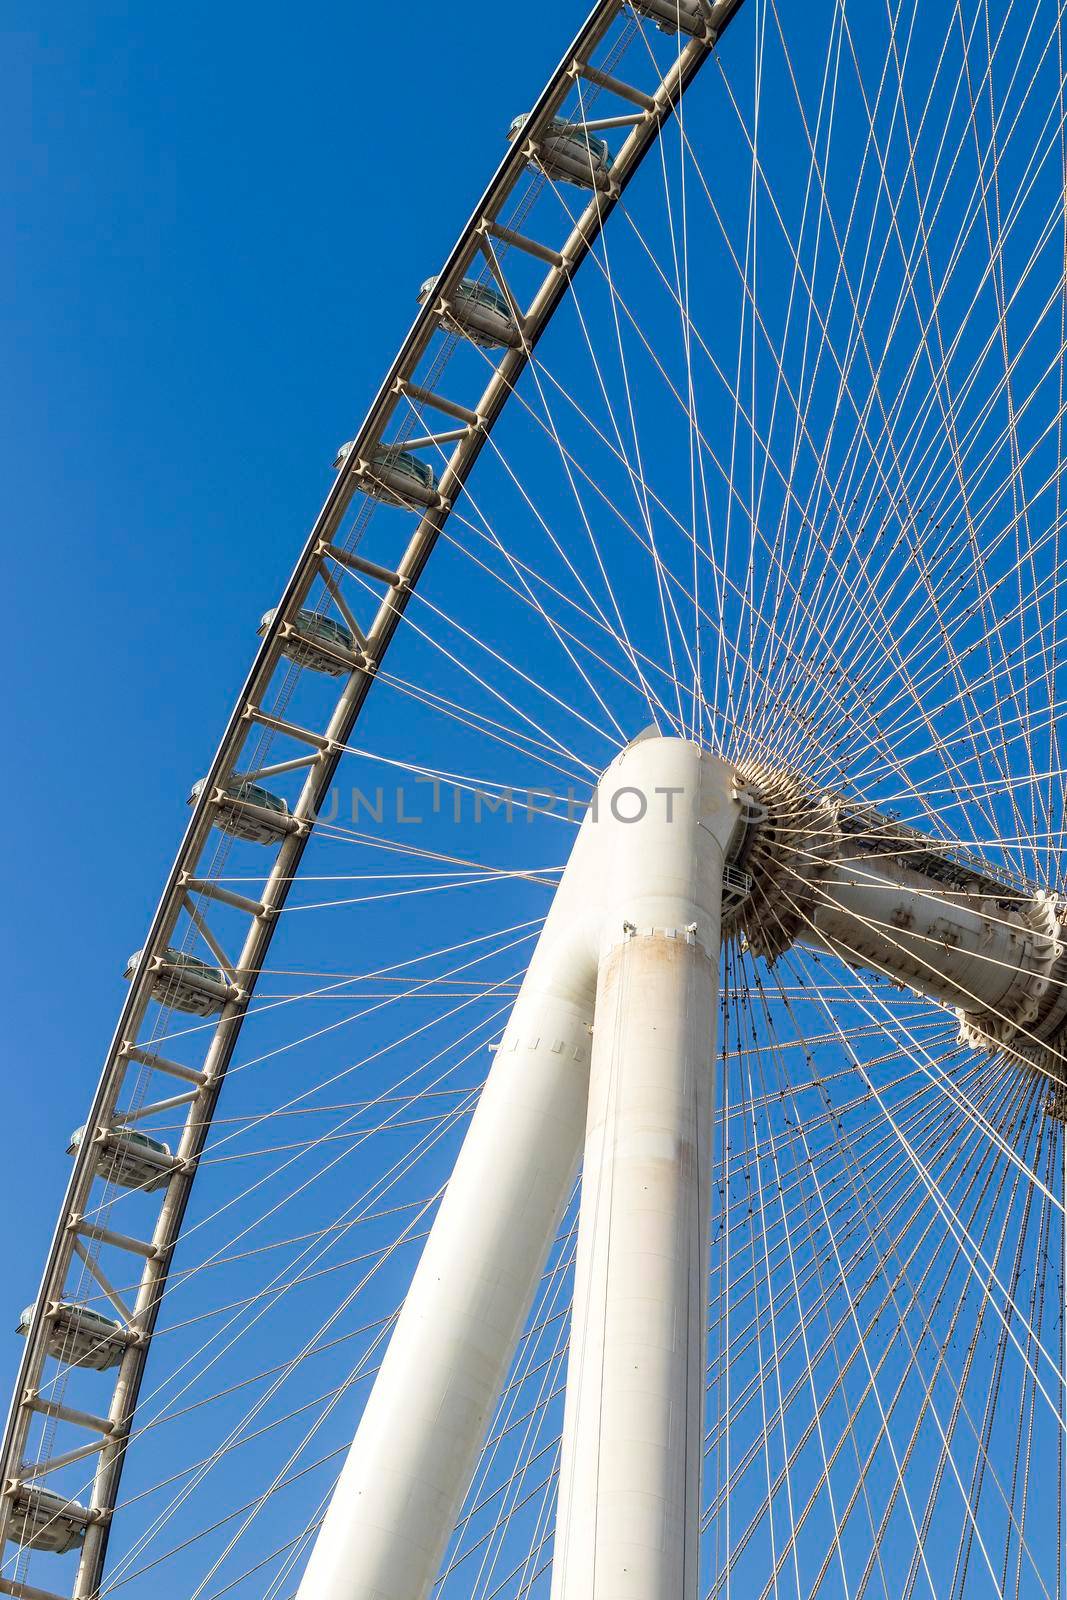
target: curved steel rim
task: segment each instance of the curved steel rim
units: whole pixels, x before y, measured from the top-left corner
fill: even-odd
[[[21,1475],[24,1444],[35,1412],[75,1421],[96,1435],[81,1455],[98,1457],[85,1539],[72,1595],[84,1600],[98,1593],[123,1460],[167,1271],[222,1083],[267,950],[315,819],[386,651],[453,504],[528,360],[611,212],[743,0],[698,0],[700,20],[677,8],[688,40],[651,93],[623,83],[592,66],[591,57],[616,23],[634,21],[627,0],[599,0],[533,107],[522,138],[510,148],[466,224],[382,383],[292,571],[212,762],[145,939],[144,955],[123,1006],[86,1122],[97,1130],[111,1127],[128,1067],[139,1063],[185,1082],[190,1111],[150,1242],[109,1235],[103,1241],[129,1248],[145,1262],[130,1320],[138,1336],[122,1356],[107,1417],[90,1418],[41,1399],[39,1379],[46,1359],[46,1312],[59,1299],[75,1256],[93,1270],[82,1251],[105,1231],[83,1220],[95,1174],[96,1145],[87,1138],[79,1149],[44,1269],[0,1449],[0,1553],[17,1488],[45,1477],[50,1463],[34,1465],[30,1480]],[[294,735],[314,751],[304,786],[257,903],[215,891],[197,879],[195,869],[214,827],[216,792],[232,779],[247,738],[257,728]],[[136,1044],[160,956],[193,897],[223,900],[251,918],[242,951],[230,968],[236,981],[198,1071],[169,1062]],[[497,218],[536,158],[538,135],[577,83],[616,96],[633,107],[633,125],[614,159],[609,185],[594,187],[588,204],[561,248],[551,248],[507,229]],[[413,402],[463,425],[440,439],[456,442],[433,504],[423,510],[394,573],[333,544],[349,505],[372,477],[368,462],[399,406]],[[336,587],[336,573],[347,566],[386,587],[357,657],[343,662],[349,672],[325,731],[297,729],[271,716],[261,703],[281,660],[294,617],[319,578]],[[440,304],[474,263],[487,264],[519,319],[520,343],[505,350],[474,410],[417,387],[409,377],[444,324]],[[547,274],[528,309],[522,313],[502,273],[493,241],[543,260]],[[0,1576],[0,1593],[28,1600],[61,1600],[53,1593]],[[205,932],[203,914],[194,908],[192,917]]]

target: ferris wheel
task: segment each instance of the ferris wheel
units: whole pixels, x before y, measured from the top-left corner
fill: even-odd
[[[864,0],[599,0],[540,94],[515,66],[515,117],[485,164],[500,163],[445,263],[410,261],[415,320],[357,432],[322,446],[331,487],[276,606],[246,624],[260,645],[208,773],[190,773],[190,822],[139,950],[95,1095],[72,1116],[71,1173],[35,1301],[10,1322],[25,1344],[2,1444],[0,1594],[28,1600],[425,1600],[879,1600],[1067,1597],[1067,877],[1061,708],[1067,333],[1067,20],[1055,0]]]

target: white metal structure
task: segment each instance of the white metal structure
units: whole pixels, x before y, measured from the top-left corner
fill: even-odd
[[[806,936],[854,960],[857,955],[959,1011],[965,1030],[998,1027],[989,1044],[1029,1048],[1054,1064],[1062,1058],[1067,936],[1048,895],[1031,900],[927,848],[909,865],[896,829],[868,816],[866,834],[840,832],[828,798],[812,796],[810,817],[766,775],[751,794],[737,770],[680,738],[642,737],[603,776],[574,846],[301,1584],[300,1600],[421,1600],[434,1583],[581,1160],[582,1188],[553,1569],[553,1600],[697,1600],[702,1420],[718,980],[724,876],[730,861],[764,852],[752,938],[782,896],[768,865],[778,815],[812,828],[821,858],[811,877],[817,897]],[[968,885],[968,901],[953,903],[946,884]]]
[[[667,1600],[1009,1594],[1063,1599],[1067,1576],[1064,1308],[1065,912],[1061,648],[1067,130],[1064,19],[1054,5],[931,9],[901,0],[860,16],[833,0],[791,16],[772,0],[600,0],[531,110],[514,119],[504,160],[441,271],[422,283],[419,313],[333,483],[243,686],[147,935],[84,1128],[25,1341],[2,1450],[0,1595],[51,1600],[172,1592],[208,1600],[475,1600]],[[425,783],[433,833],[412,834],[404,809],[339,812],[340,772]],[[343,1065],[327,1058],[333,1020],[282,1037],[286,1006],[360,996]],[[358,882],[347,935],[296,942],[332,885]],[[516,897],[489,927],[468,910],[476,885]],[[275,1545],[266,1529],[285,1495],[304,1496]],[[670,349],[649,317],[656,295],[672,320]],[[512,823],[514,770],[527,799]]]
[[[557,1595],[695,1596],[699,1523],[699,1422],[686,1432],[682,1419],[701,1410],[712,1123],[711,1100],[723,868],[742,810],[725,765],[681,739],[636,742],[608,771],[575,844],[352,1449],[303,1580],[302,1596],[420,1596],[432,1586],[583,1154],[583,1188],[555,1567]]]

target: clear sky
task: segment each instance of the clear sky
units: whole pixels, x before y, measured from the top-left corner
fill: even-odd
[[[412,318],[419,281],[437,270],[502,151],[509,120],[528,106],[587,9],[587,0],[546,0],[532,8],[487,3],[447,7],[429,0],[302,10],[277,6],[122,7],[109,0],[80,8],[63,1],[44,10],[15,0],[0,31],[0,148],[4,153],[0,254],[0,469],[6,491],[9,588],[7,627],[9,690],[3,702],[9,755],[8,908],[2,934],[9,1115],[0,1126],[6,1194],[19,1197],[6,1231],[7,1282],[0,1303],[0,1391],[7,1391],[22,1346],[2,1321],[32,1299],[68,1172],[67,1135],[85,1112],[124,991],[124,958],[139,944],[187,817],[186,795],[209,761],[255,647],[256,620],[276,599],[332,478],[330,464],[338,443],[351,436]],[[794,260],[760,211],[759,301],[770,322],[748,355],[736,332],[747,314],[735,258],[726,256],[694,180],[690,179],[694,299],[704,323],[716,377],[704,410],[730,492],[714,478],[706,521],[719,541],[736,480],[772,526],[812,469],[803,450],[792,456],[790,403],[779,395],[780,357],[768,362],[761,341],[779,342],[790,377],[801,371],[815,438],[844,450],[836,423],[838,379],[829,359],[808,371],[808,333],[818,322],[800,302],[793,321]],[[669,482],[685,518],[698,520],[689,415],[682,426],[659,381],[683,374],[680,326],[669,276],[655,283],[641,233],[627,234],[620,218],[611,237],[612,260],[625,287],[642,282],[670,372],[639,367],[639,330],[625,329],[627,349],[643,379],[635,385],[644,441],[659,483]],[[739,68],[721,79],[709,72],[706,97],[685,110],[694,143],[739,178],[715,186],[716,224],[727,238],[745,241],[750,211],[746,148],[734,122],[744,129],[754,88],[751,33],[733,34]],[[796,132],[781,65],[776,93],[769,76],[766,149],[787,196],[783,230],[799,235],[815,262],[813,302],[830,306],[831,335],[846,349],[860,319],[837,288],[832,250],[807,214],[808,151]],[[477,576],[451,547],[435,562],[436,599],[464,598],[466,618],[485,610],[487,637],[527,668],[532,686],[555,644],[516,602],[488,616],[499,587],[495,578]],[[438,716],[401,723],[391,710],[399,701],[378,695],[360,735],[400,759],[427,732],[418,757],[460,772],[475,771],[487,745]],[[860,185],[852,156],[864,146],[847,135],[835,144],[827,191],[839,218],[859,199],[849,256],[878,262],[886,222],[873,161]],[[549,519],[570,551],[584,537],[571,498],[579,495],[553,458],[554,477],[539,474],[537,455],[555,452],[530,419],[510,406],[498,436],[519,451]],[[592,418],[568,419],[598,475],[611,451],[592,444],[601,402],[577,330],[576,294],[539,351],[564,381],[580,370]],[[781,698],[759,703],[760,716],[779,722],[788,741],[805,708],[834,700],[839,684],[813,644],[810,656],[782,662]],[[621,587],[647,633],[637,643],[658,650],[659,609],[644,546],[621,537],[619,527],[597,507]],[[720,384],[746,390],[788,470],[778,482],[759,480],[757,451],[734,453],[729,426],[738,413],[722,402]],[[544,551],[533,516],[487,449],[476,482],[518,548]],[[866,663],[865,614],[842,579],[846,563],[809,574],[820,604]],[[951,809],[938,786],[941,760],[920,720],[900,715],[906,730],[893,745],[901,770],[930,787],[933,810],[945,820]],[[273,950],[277,977],[299,936],[302,967],[332,972],[338,961],[330,918],[305,933],[304,919],[287,922]],[[965,584],[1003,579],[997,568],[984,575],[972,553],[971,566],[951,573],[953,589],[947,604],[967,658],[984,626]],[[579,283],[593,336],[619,396],[619,377],[611,370],[614,308],[592,262]],[[664,262],[673,241],[663,211],[647,204],[668,182],[667,168],[650,159],[627,196],[639,217],[646,202],[650,236]],[[798,65],[810,106],[817,98],[827,51],[823,32],[805,26],[792,7],[796,38],[789,66]],[[895,242],[866,309],[873,344],[894,313],[903,273],[897,254]],[[731,547],[713,544],[736,593],[751,581],[767,596],[765,571],[748,574],[754,545],[743,516]],[[897,574],[902,588],[900,614],[909,628],[924,611],[916,572],[906,551],[889,569],[879,597],[895,608]],[[877,352],[882,385],[892,396],[912,353],[907,314]],[[404,641],[414,679],[462,696],[461,678],[432,675],[437,662],[420,636]],[[941,471],[938,414],[930,407],[917,427],[915,477],[923,481],[926,448]],[[811,526],[782,516],[787,552],[807,584]],[[954,239],[957,191],[951,187],[929,250],[940,271]],[[242,1080],[271,1107],[281,1098],[289,1061],[272,1061],[263,1075]],[[951,552],[955,488],[949,475],[944,545],[940,520],[921,530],[920,555],[934,547]],[[367,945],[405,934],[407,905],[378,910]],[[1051,335],[1045,327],[1016,372],[1020,391],[1040,388],[1027,363],[1044,370]],[[768,1126],[779,1116],[781,1148],[796,1140],[795,1105],[766,1094]],[[869,668],[877,691],[896,707],[899,669],[888,657]],[[918,166],[938,167],[941,100],[935,100]],[[862,733],[872,700],[833,728],[847,751]],[[637,491],[618,457],[601,479],[620,502]],[[930,704],[944,691],[937,643],[923,646]],[[835,504],[826,542],[859,548],[860,539]],[[876,507],[871,549],[895,536],[896,507]],[[733,597],[727,597],[713,644],[715,657],[746,642],[725,627]],[[920,83],[936,44],[921,29],[909,67]],[[982,456],[988,432],[1000,431],[999,411],[973,422],[972,455]],[[838,116],[846,130],[859,114],[845,63]],[[1031,333],[1042,298],[1035,287],[1023,294],[1016,313]],[[827,1151],[836,1138],[829,1092],[816,1108]],[[879,801],[898,798],[897,768],[878,768]],[[983,283],[989,252],[988,237],[975,228],[970,247]],[[969,192],[976,158],[968,142],[954,182]],[[528,886],[503,886],[532,924],[541,907],[522,900]],[[511,865],[529,865],[532,849],[513,829]],[[977,344],[991,325],[989,306],[981,303],[969,336]],[[1059,437],[1044,444],[1057,452],[1057,474],[1046,479],[1059,515]],[[215,1177],[222,1193],[244,1181],[236,1166]],[[786,585],[777,592],[791,645],[794,635]],[[972,1384],[980,1379],[993,1336],[986,1327]],[[316,1063],[340,1049],[331,1037],[310,1050]],[[952,93],[957,121],[963,118],[947,72],[938,78],[939,95]],[[917,230],[904,186],[903,230],[909,238]],[[970,293],[972,260],[964,251],[958,277]],[[1024,55],[1010,31],[1003,57],[1013,63]],[[550,844],[561,861],[568,836],[560,826]],[[500,771],[522,780],[523,768],[510,754]],[[990,501],[995,507],[1015,483],[1010,471]],[[877,1027],[862,1028],[872,1054],[881,1048]],[[879,1237],[870,1247],[895,1268],[895,1258]],[[1005,248],[1009,281],[1021,271],[1011,257],[1014,239]],[[993,693],[973,665],[979,701]],[[974,351],[963,341],[957,364],[965,371]],[[332,1307],[332,1279],[313,1289]],[[944,708],[949,726],[963,692],[959,690]],[[1018,143],[1037,142],[1024,116]],[[1057,277],[1063,264],[1056,235],[1051,253]],[[1035,417],[1050,415],[1052,402],[1043,393]],[[1044,115],[1037,95],[1029,97],[1031,118]],[[763,17],[776,7],[751,7],[745,18]],[[351,1179],[343,1167],[334,1181],[339,1193]],[[639,728],[626,701],[626,734]],[[431,949],[454,936],[447,930],[426,943]],[[862,667],[848,693],[864,691]],[[888,146],[900,160],[900,128]],[[999,561],[1016,566],[1014,543]],[[345,1350],[336,1355],[337,1370],[347,1375]],[[827,0],[822,17],[845,11]],[[225,1292],[243,1281],[237,1273],[226,1279]],[[999,341],[992,341],[992,364],[1001,360]],[[683,545],[688,522],[674,520]],[[341,1414],[335,1427],[346,1438],[347,1420]],[[744,1153],[735,1163],[750,1182]],[[565,711],[582,713],[581,695]],[[1028,617],[1020,599],[1020,634]],[[959,837],[976,841],[948,818]],[[809,1066],[793,1057],[802,1079]],[[1010,838],[1011,816],[998,833]],[[883,124],[894,111],[887,95]],[[360,930],[356,912],[345,928]],[[914,380],[909,363],[903,394]],[[476,360],[468,347],[459,360]]]
[[[521,47],[524,85],[540,84],[585,9],[580,0],[550,0],[512,26],[490,5],[459,8],[406,0],[400,29],[395,7],[192,7],[176,13],[103,1],[92,6],[6,7],[0,122],[5,171],[0,252],[0,425],[8,571],[7,791],[19,814],[8,851],[9,914],[4,920],[5,1047],[21,1115],[4,1120],[0,1143],[9,1183],[27,1202],[7,1247],[9,1313],[31,1298],[67,1172],[66,1135],[87,1103],[124,989],[120,970],[142,933],[186,817],[185,794],[213,750],[249,658],[256,618],[275,598],[327,487],[333,447],[351,432],[412,317],[418,280],[438,265],[495,161],[516,102],[514,49]],[[18,1341],[0,1338],[0,1375],[11,1370]],[[466,116],[457,117],[457,84],[468,94]]]

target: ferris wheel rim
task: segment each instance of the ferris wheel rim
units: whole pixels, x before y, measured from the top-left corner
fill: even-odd
[[[212,832],[216,793],[234,773],[234,766],[251,724],[272,725],[260,701],[279,660],[288,618],[306,597],[344,514],[361,489],[357,480],[404,387],[405,375],[445,323],[430,294],[421,305],[357,432],[286,582],[201,785],[139,954],[164,954],[194,866]],[[655,145],[685,92],[746,0],[695,0],[703,32],[691,32],[653,98],[636,91],[634,103],[642,114],[633,157],[613,167],[610,188],[596,188],[561,251],[536,250],[555,274],[536,317],[524,317],[521,347],[504,353],[485,387],[494,404],[472,416],[470,452],[457,472],[450,461],[443,484],[461,488],[543,333],[570,292],[571,283],[626,187]],[[29,1322],[0,1447],[0,1546],[19,1480],[23,1416],[32,1413],[33,1380],[48,1359],[43,1333],[48,1304],[57,1300],[77,1235],[78,1203],[93,1179],[92,1138],[78,1147]],[[158,1310],[166,1284],[170,1254],[178,1240],[196,1172],[196,1156],[174,1172],[176,1195],[166,1194],[160,1214],[168,1218],[169,1242],[154,1256],[158,1271],[136,1343],[128,1346],[132,1370],[126,1377],[123,1426],[106,1435],[94,1487],[102,1482],[107,1492],[88,1507],[91,1551],[73,1593],[95,1595],[105,1563],[110,1523]],[[420,515],[395,574],[376,569],[389,584],[368,638],[372,640],[384,613],[379,649],[351,673],[337,698],[339,708],[350,695],[349,731],[355,725],[407,603],[453,507],[453,497],[444,495]],[[528,126],[537,132],[577,81],[595,88],[626,88],[591,66],[589,58],[616,22],[636,17],[628,0],[598,0],[528,113]],[[107,1125],[126,1066],[145,1055],[136,1042],[139,1021],[151,999],[151,960],[142,959],[124,1000],[86,1119],[89,1130]],[[488,224],[531,167],[531,148],[517,138],[503,157],[436,278],[456,282],[479,240],[495,234]],[[221,1067],[201,1083],[200,1124],[205,1138],[262,964],[238,970],[244,980],[221,1016],[213,1039],[221,1039]],[[342,756],[345,739],[321,738],[317,770],[322,797]],[[287,874],[262,923],[261,950],[266,951],[296,872]],[[292,862],[298,866],[314,827],[315,808],[289,837]],[[0,1593],[35,1600],[46,1591],[0,1577]],[[517,238],[505,229],[495,236],[510,246]]]

